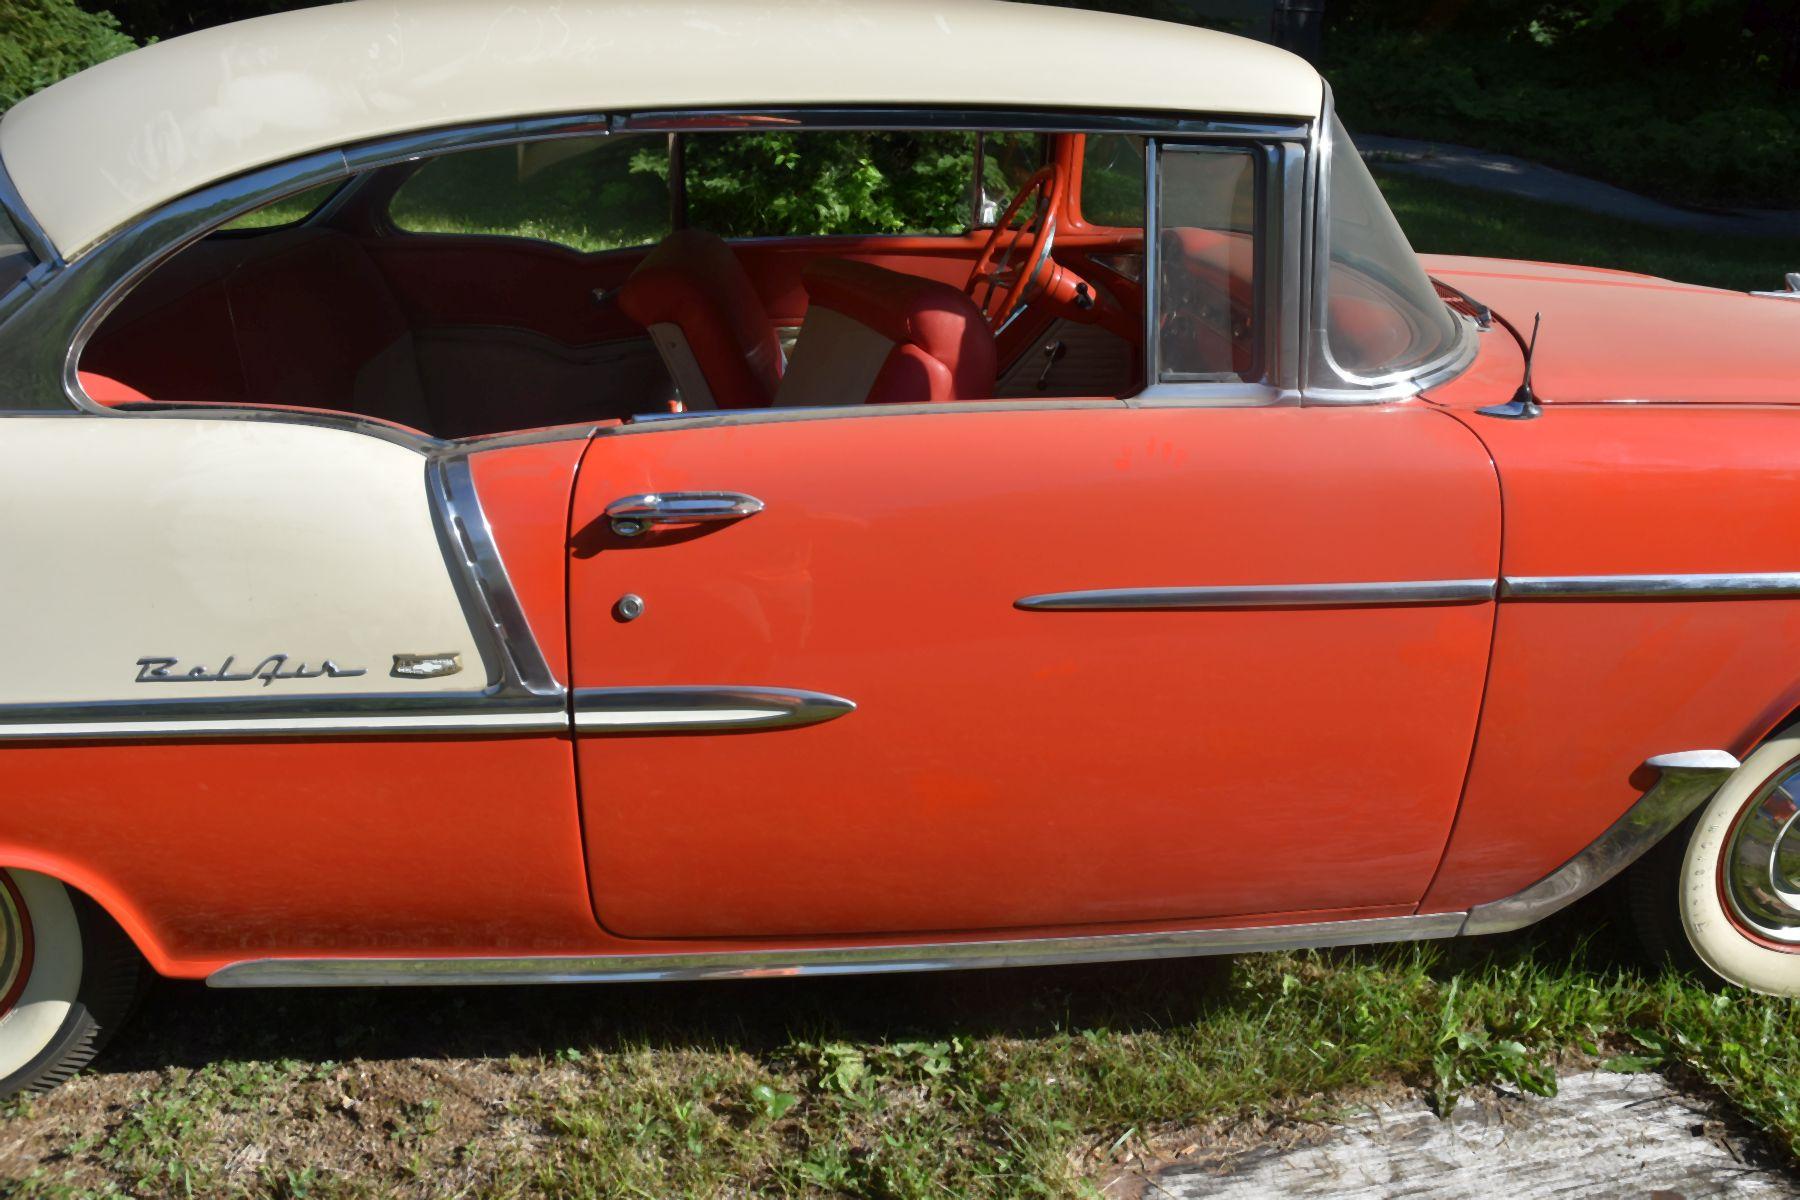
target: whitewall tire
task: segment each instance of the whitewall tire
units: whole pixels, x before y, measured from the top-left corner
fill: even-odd
[[[1655,957],[1733,985],[1768,994],[1800,997],[1800,725],[1776,735],[1755,750],[1693,817],[1636,865],[1625,881],[1624,897],[1637,932]]]
[[[61,1082],[90,1061],[131,1008],[144,974],[142,961],[127,938],[96,905],[47,876],[30,871],[4,870],[0,872],[0,1099],[23,1091],[42,1090]]]

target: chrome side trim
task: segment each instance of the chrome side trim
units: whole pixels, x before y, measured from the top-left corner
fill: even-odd
[[[456,733],[507,734],[567,731],[569,719],[561,697],[504,700],[469,694],[413,693],[409,694],[260,698],[187,699],[7,705],[0,708],[0,740],[32,740],[254,737],[324,735],[335,736]]]
[[[429,959],[362,958],[262,959],[229,964],[209,975],[207,985],[215,988],[440,985],[502,985],[560,983],[681,981],[910,972],[1055,965],[1082,962],[1129,961],[1455,937],[1462,913],[1229,929],[904,945],[859,945],[772,950],[568,957]]]
[[[482,644],[491,696],[497,698],[536,697],[561,699],[565,691],[550,670],[511,583],[475,489],[466,451],[457,450],[430,456],[426,466],[427,489],[431,499],[433,519],[471,629]]]
[[[574,726],[577,731],[591,733],[688,732],[773,729],[815,724],[845,716],[856,709],[855,702],[828,694],[790,689],[746,686],[712,685],[704,686],[632,687],[578,689],[574,694]]]
[[[1534,923],[1594,891],[1635,861],[1714,794],[1728,776],[1740,765],[1736,757],[1720,749],[1657,754],[1643,764],[1660,772],[1657,782],[1594,842],[1542,880],[1508,897],[1470,908],[1462,932],[1466,935],[1508,932]]]
[[[1040,966],[1085,962],[1124,961],[1375,944],[1503,932],[1537,921],[1594,890],[1652,846],[1711,795],[1739,762],[1726,751],[1703,750],[1656,755],[1644,764],[1660,773],[1656,784],[1593,843],[1544,880],[1508,898],[1456,912],[1267,926],[1063,937],[976,940],[919,944],[857,944],[785,949],[615,955],[440,958],[262,958],[227,964],[206,978],[216,988],[481,985],[718,980]]]
[[[1651,597],[1696,598],[1800,595],[1800,572],[1775,572],[1767,573],[1561,576],[1505,576],[1501,582],[1501,598],[1618,598]]]
[[[1143,588],[1086,590],[1030,595],[1015,601],[1015,607],[1031,611],[1178,610],[1220,608],[1285,608],[1460,604],[1492,600],[1497,589],[1493,579],[1459,580]]]

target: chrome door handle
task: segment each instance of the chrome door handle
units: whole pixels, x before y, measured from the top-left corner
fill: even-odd
[[[765,509],[762,501],[746,494],[731,492],[672,492],[639,494],[619,498],[606,506],[605,513],[615,534],[624,537],[636,537],[653,526],[732,521],[755,515]]]

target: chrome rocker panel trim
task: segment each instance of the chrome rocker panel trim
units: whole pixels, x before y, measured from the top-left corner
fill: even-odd
[[[1216,608],[1284,608],[1459,604],[1493,600],[1497,587],[1493,579],[1458,580],[1142,588],[1085,590],[1031,595],[1015,601],[1015,608],[1032,611],[1178,610]]]
[[[1589,894],[1637,860],[1708,799],[1740,765],[1738,758],[1722,750],[1701,750],[1658,755],[1646,760],[1645,767],[1660,771],[1657,783],[1589,846],[1543,880],[1511,896],[1470,908],[1463,931],[1465,935],[1507,932],[1527,926]]]
[[[1176,932],[784,950],[572,957],[436,959],[353,958],[347,959],[265,959],[229,964],[207,977],[207,986],[220,988],[571,983],[681,981],[912,972],[1173,958],[1334,945],[1368,944],[1455,936],[1461,924],[1462,913],[1433,916],[1407,916],[1324,923]]]
[[[1800,572],[1635,575],[1505,576],[1501,584],[1501,598],[1535,599],[1548,598],[1720,598],[1800,595]]]
[[[632,687],[579,689],[574,693],[574,727],[578,732],[621,734],[656,732],[751,731],[816,724],[845,716],[856,709],[855,703],[842,697],[801,690],[733,685]]]
[[[314,958],[260,959],[228,964],[206,978],[216,988],[480,985],[718,980],[1060,965],[1081,962],[1125,961],[1376,944],[1505,932],[1538,921],[1589,893],[1637,859],[1709,797],[1739,764],[1734,756],[1716,749],[1656,755],[1643,764],[1660,772],[1657,783],[1593,843],[1548,877],[1510,897],[1456,912],[1283,925],[1165,932],[896,945],[867,945],[641,955],[442,958]]]

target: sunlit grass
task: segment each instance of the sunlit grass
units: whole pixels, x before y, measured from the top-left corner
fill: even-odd
[[[1605,927],[1590,945],[1567,919],[1540,936],[1316,955],[887,979],[491,992],[238,995],[194,991],[155,1006],[112,1057],[145,1070],[108,1109],[81,1095],[103,1079],[0,1109],[0,1136],[48,1128],[61,1143],[16,1190],[27,1197],[97,1193],[109,1187],[139,1195],[655,1196],[774,1195],[1004,1198],[1091,1195],[1094,1181],[1135,1156],[1213,1140],[1242,1122],[1327,1119],[1368,1088],[1417,1087],[1443,1109],[1477,1086],[1544,1091],[1561,1071],[1599,1063],[1710,1084],[1790,1154],[1800,1145],[1800,1013],[1789,1001],[1710,990],[1611,954]],[[156,1065],[198,1054],[208,1061],[194,1069]]]
[[[1800,239],[1702,235],[1613,219],[1572,208],[1541,203],[1382,170],[1374,163],[1378,182],[1416,250],[1425,253],[1463,254],[1598,266],[1736,290],[1780,290],[1787,272],[1800,270]]]

